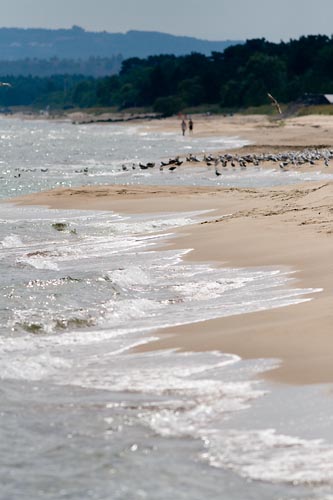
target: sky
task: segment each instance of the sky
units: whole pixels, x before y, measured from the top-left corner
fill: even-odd
[[[301,35],[318,34],[325,34],[329,36],[333,33],[333,0],[158,0],[0,0],[1,15],[0,20],[0,27],[41,28],[55,29],[60,28],[71,28],[74,24],[88,31],[124,32],[131,30],[159,31],[177,35],[183,35],[210,40],[242,40],[254,38],[265,38],[270,41],[276,42],[299,38]]]

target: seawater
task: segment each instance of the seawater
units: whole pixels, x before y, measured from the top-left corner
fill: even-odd
[[[277,169],[266,170],[255,167],[242,172],[231,168],[223,170],[223,176],[216,177],[214,167],[179,168],[174,172],[160,171],[158,167],[160,160],[173,158],[178,154],[184,159],[187,154],[192,153],[202,156],[210,152],[244,145],[249,142],[240,138],[181,136],[178,131],[165,133],[149,132],[146,127],[116,125],[112,124],[104,125],[99,124],[79,125],[49,121],[11,119],[0,119],[0,143],[1,147],[0,164],[0,197],[14,196],[64,186],[72,186],[106,184],[125,184],[244,187],[266,187],[307,181],[333,178],[332,173],[324,174],[314,171],[305,174],[293,171],[281,172]],[[156,162],[156,168],[147,170],[140,170],[139,162]]]
[[[173,231],[210,218],[210,212],[170,213],[125,216],[114,212],[53,210],[37,207],[19,207],[4,203],[0,205],[0,264],[1,268],[0,365],[1,387],[0,429],[0,499],[196,499],[209,498],[248,499],[331,499],[333,492],[332,399],[329,386],[295,388],[269,384],[260,379],[260,373],[279,364],[280,360],[243,360],[233,354],[217,352],[200,353],[169,351],[138,353],[134,348],[157,338],[159,329],[219,317],[285,306],[313,299],[320,289],[299,289],[293,279],[293,270],[277,268],[214,268],[208,263],[189,263],[183,259],[190,249],[170,250]],[[122,164],[160,159],[190,150],[195,153],[231,146],[221,138],[182,138],[175,134],[151,134],[137,127],[94,125],[85,126],[41,121],[13,120],[0,120],[2,151],[1,161],[2,197],[65,185],[104,183],[150,183],[187,185],[216,183],[208,169],[182,171],[171,174],[157,172],[122,171]],[[247,182],[260,186],[297,181],[281,172],[262,173],[259,169]],[[240,172],[227,181],[246,186],[246,177]]]

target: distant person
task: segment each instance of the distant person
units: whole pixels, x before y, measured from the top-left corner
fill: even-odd
[[[182,136],[183,135],[184,137],[187,127],[187,125],[184,118],[181,123]]]
[[[190,118],[189,123],[189,133],[192,134],[193,132],[193,123],[192,118]]]

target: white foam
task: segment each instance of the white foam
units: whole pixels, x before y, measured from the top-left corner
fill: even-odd
[[[13,234],[6,236],[1,242],[2,248],[12,248],[19,247],[23,245],[22,241],[20,237],[14,234]]]
[[[120,287],[126,288],[130,287],[134,285],[149,285],[151,282],[151,278],[148,271],[144,270],[143,268],[138,266],[131,265],[123,269],[118,269],[111,271],[107,273],[110,279],[115,280]]]
[[[208,432],[204,439],[207,451],[202,455],[212,466],[230,469],[248,479],[272,482],[284,482],[296,485],[333,484],[333,447],[320,440],[308,440],[276,433],[274,429],[267,429],[258,431],[249,431],[233,430],[226,433]]]
[[[25,257],[17,258],[16,261],[17,265],[28,266],[32,267],[36,269],[46,269],[54,271],[58,271],[59,267],[56,262],[50,259],[43,257],[39,256],[29,257]]]
[[[71,366],[71,362],[61,357],[57,357],[48,353],[39,354],[34,352],[29,355],[29,352],[21,352],[9,358],[0,357],[0,379],[30,380],[35,381],[47,378],[62,371],[68,370]]]

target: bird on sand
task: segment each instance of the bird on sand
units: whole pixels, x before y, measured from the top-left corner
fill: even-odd
[[[144,169],[153,168],[155,165],[155,163],[151,162],[149,162],[145,164],[139,163],[139,167],[142,169]]]
[[[184,162],[180,160],[179,156],[174,157],[176,158],[170,159],[169,160],[168,164],[171,165],[175,165],[179,166]]]

